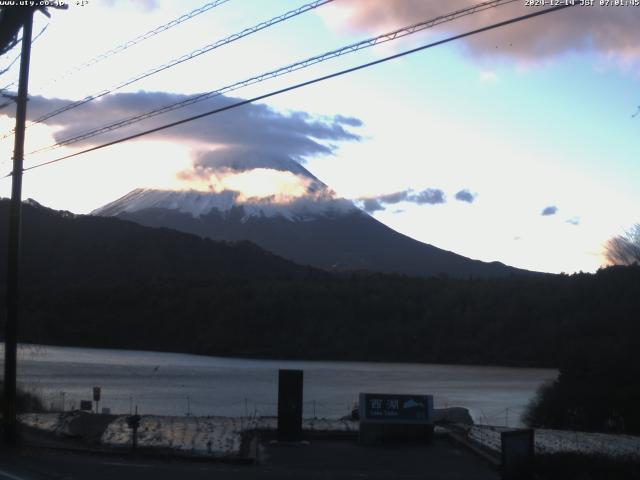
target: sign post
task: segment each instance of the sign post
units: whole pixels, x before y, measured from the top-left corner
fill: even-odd
[[[137,406],[135,415],[128,416],[126,420],[128,425],[132,430],[132,446],[135,450],[137,446],[137,434],[141,419],[141,416],[137,412]]]
[[[363,444],[373,444],[388,441],[417,441],[423,443],[428,443],[432,440],[434,428],[433,401],[433,395],[391,394],[379,394],[361,393],[359,397],[359,407],[360,425],[359,442]]]
[[[99,404],[101,397],[101,388],[99,387],[93,387],[93,399],[95,403],[95,409],[96,415],[99,411]]]

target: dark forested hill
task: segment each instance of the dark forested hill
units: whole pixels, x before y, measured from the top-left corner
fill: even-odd
[[[258,277],[292,275],[297,276],[304,275],[311,270],[269,253],[249,242],[222,242],[210,240],[164,228],[150,228],[113,218],[78,215],[49,209],[28,201],[23,207],[22,261],[24,286],[28,288],[39,286],[46,287],[84,286],[90,287],[141,282],[154,284],[168,279],[187,281],[209,279],[223,275],[232,275]],[[4,273],[6,266],[8,200],[0,200],[0,271]],[[6,280],[1,274],[0,285]]]
[[[24,244],[25,273],[20,338],[27,342],[118,348],[150,349],[221,355],[296,358],[404,361],[556,366],[573,352],[637,351],[640,346],[640,294],[640,266],[608,268],[595,274],[520,276],[491,279],[414,278],[400,275],[360,273],[332,274],[295,265],[245,242],[234,246],[163,229],[152,229],[116,219],[78,216],[25,205]],[[7,202],[0,202],[0,225],[6,225]],[[5,254],[0,254],[1,278],[4,282]],[[6,252],[5,234],[0,235],[0,252]]]

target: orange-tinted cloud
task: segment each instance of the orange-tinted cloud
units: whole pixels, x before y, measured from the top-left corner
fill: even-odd
[[[537,60],[572,51],[594,51],[627,59],[638,59],[640,55],[640,37],[636,34],[640,23],[640,7],[604,7],[594,6],[577,6],[475,36],[464,41],[471,53],[482,56],[495,55],[523,60]],[[479,3],[477,0],[451,0],[446,2],[418,0],[343,0],[335,3],[325,18],[335,28],[379,33],[432,18]],[[459,33],[517,16],[533,12],[542,7],[526,7],[524,0],[488,10],[436,27],[441,32]]]

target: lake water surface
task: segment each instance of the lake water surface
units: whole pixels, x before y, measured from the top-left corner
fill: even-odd
[[[476,422],[513,426],[520,425],[520,414],[540,384],[557,376],[557,370],[542,369],[422,364],[237,359],[168,353],[29,345],[22,345],[19,351],[18,383],[25,388],[34,390],[43,397],[47,405],[56,408],[78,408],[80,400],[92,400],[92,387],[100,386],[103,392],[100,407],[110,408],[113,413],[128,413],[137,406],[141,414],[180,415],[184,414],[236,416],[249,414],[272,415],[276,413],[278,368],[304,369],[304,416],[338,417],[348,414],[359,392],[434,394],[435,407],[460,406],[469,408]]]

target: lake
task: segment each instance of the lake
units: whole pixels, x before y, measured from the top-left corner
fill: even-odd
[[[557,376],[557,370],[548,369],[516,368],[480,366],[355,362],[266,360],[226,358],[183,354],[33,345],[21,345],[18,356],[18,382],[21,387],[37,392],[51,408],[78,408],[80,400],[92,400],[92,387],[99,386],[103,390],[100,406],[110,408],[113,413],[128,413],[137,407],[140,414],[179,415],[183,414],[232,416],[251,415],[274,415],[277,409],[277,387],[278,369],[304,369],[304,417],[339,417],[347,415],[359,392],[434,394],[435,407],[460,406],[469,408],[476,422],[500,425],[519,426],[521,413],[540,384]]]

